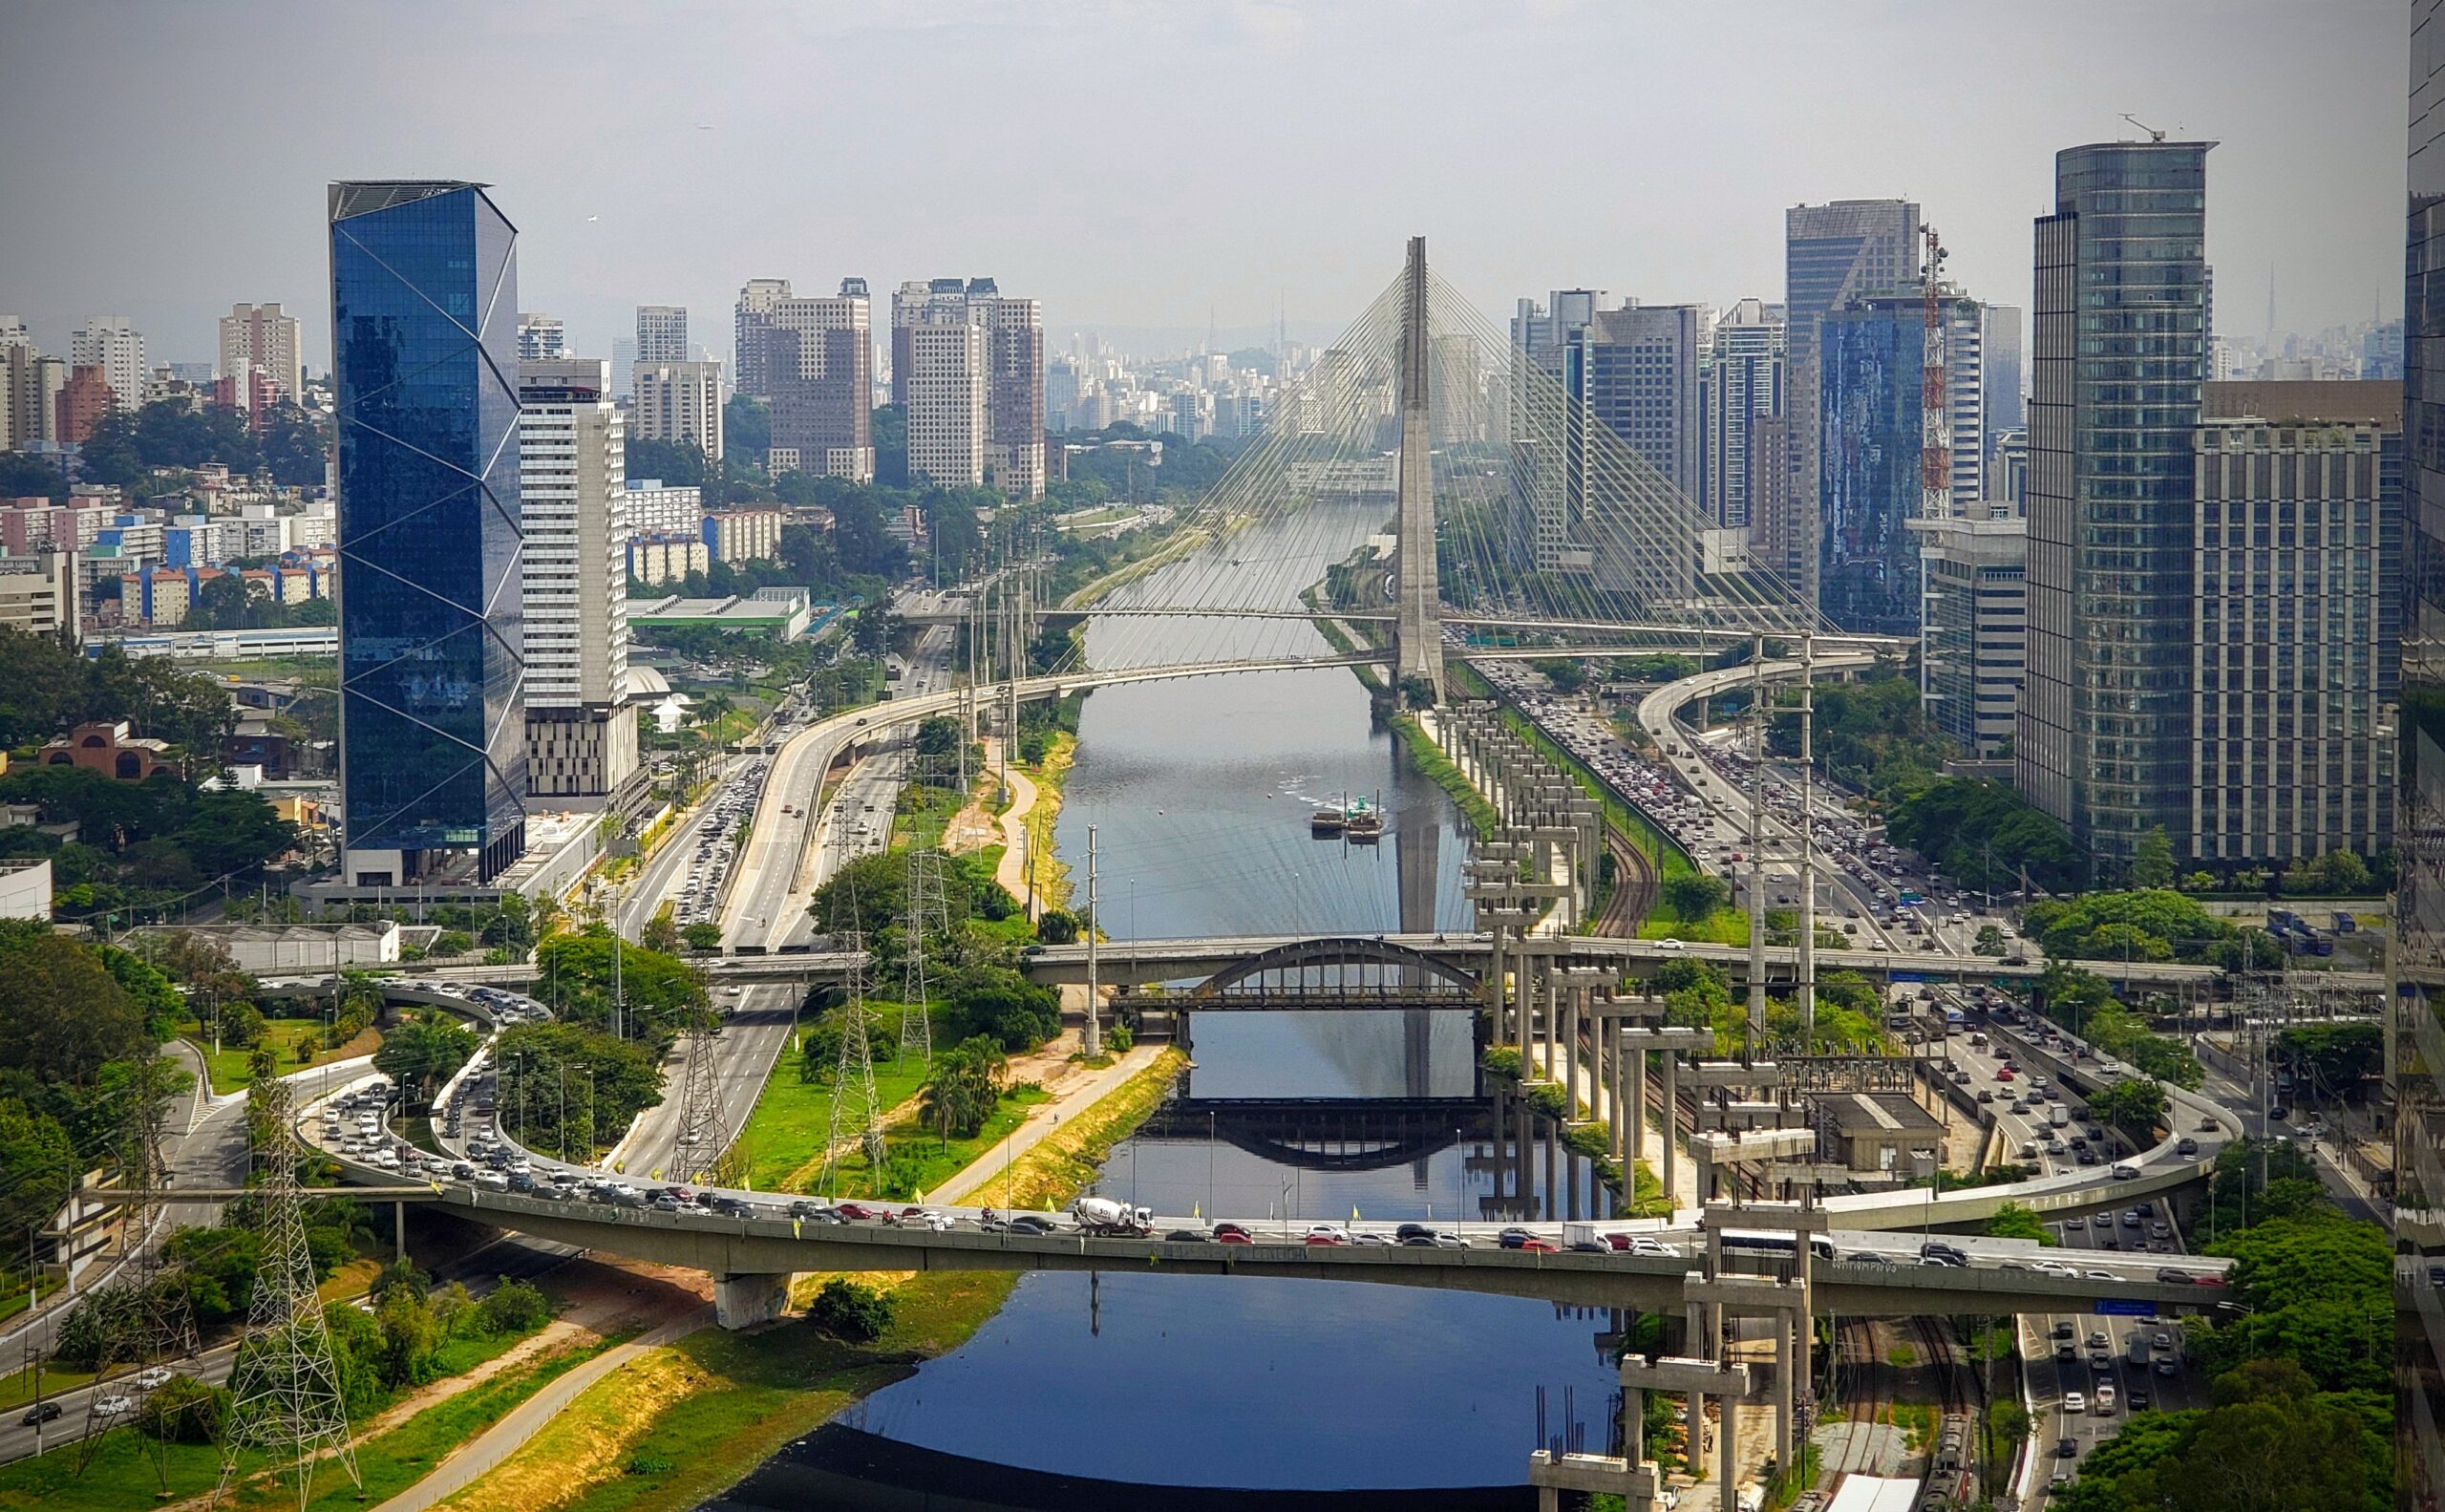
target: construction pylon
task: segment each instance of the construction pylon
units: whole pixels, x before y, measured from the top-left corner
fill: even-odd
[[[212,1504],[227,1496],[244,1450],[264,1452],[275,1476],[293,1478],[300,1512],[308,1504],[317,1461],[330,1453],[359,1490],[364,1486],[351,1449],[348,1417],[304,1222],[296,1168],[304,1151],[295,1135],[289,1092],[276,1077],[256,1081],[251,1093],[266,1136],[259,1157],[264,1177],[255,1196],[262,1242],[249,1320],[230,1377],[231,1400],[223,1433],[222,1472]]]
[[[838,1055],[819,1190],[832,1195],[840,1160],[846,1144],[863,1151],[870,1168],[879,1178],[885,1159],[882,1116],[874,1079],[861,964],[863,946],[861,933],[853,929],[843,938],[841,947],[849,962],[843,1031]]]
[[[930,1022],[926,1008],[929,997],[928,963],[929,941],[948,928],[946,907],[944,900],[940,850],[913,843],[906,850],[903,1008],[895,1063],[904,1064],[912,1051],[927,1068],[932,1058]],[[930,763],[921,764],[919,781],[922,788],[933,775]]]
[[[704,1180],[722,1158],[729,1145],[727,1121],[721,1100],[716,1061],[718,1025],[708,1011],[686,1032],[684,1071],[678,1135],[672,1161],[672,1179],[684,1182]]]

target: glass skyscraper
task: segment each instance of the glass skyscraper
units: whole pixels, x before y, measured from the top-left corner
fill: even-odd
[[[2445,1226],[2432,1196],[2445,1190],[2445,842],[2440,842],[2440,816],[2445,814],[2445,0],[2414,0],[2411,12],[2402,493],[2400,691],[2397,739],[2395,979],[2386,1068],[2394,1101],[2395,1374],[2396,1505],[2403,1512],[2434,1512],[2445,1503],[2445,1289],[2433,1284],[2434,1267],[2445,1264]]]
[[[2015,746],[2016,783],[2028,799],[2069,826],[2107,877],[2117,877],[2143,834],[2161,827],[2181,852],[2190,816],[2194,444],[2204,379],[2207,299],[2204,249],[2206,142],[2146,141],[2090,144],[2057,153],[2056,213],[2037,220],[2028,486],[2029,677]]]
[[[329,195],[338,454],[337,545],[344,563],[340,607],[342,791],[347,884],[394,886],[438,881],[487,883],[516,861],[524,846],[525,735],[523,713],[517,306],[514,229],[478,184],[452,181],[332,183]]]

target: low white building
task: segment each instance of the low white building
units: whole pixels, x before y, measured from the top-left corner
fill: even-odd
[[[0,918],[51,921],[53,915],[53,870],[51,859],[43,858],[0,860]]]

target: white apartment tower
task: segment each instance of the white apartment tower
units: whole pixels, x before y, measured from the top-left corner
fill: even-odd
[[[989,484],[1016,499],[1039,498],[1045,489],[1045,381],[1041,306],[1036,300],[1002,296],[992,278],[907,281],[895,292],[893,303],[893,395],[907,411],[911,477],[923,473],[950,487]],[[971,367],[957,366],[959,341],[933,337],[931,361],[916,353],[915,331],[955,324],[966,324],[985,333],[984,349]],[[958,461],[967,453],[966,417],[972,405],[979,412],[976,463],[971,471]],[[958,394],[938,387],[921,394],[917,381],[922,371],[929,383],[964,385]],[[925,427],[940,422],[952,428],[944,434],[920,436]]]
[[[82,330],[72,333],[70,367],[98,366],[112,392],[114,406],[131,412],[142,404],[146,368],[143,338],[127,316],[93,316]]]
[[[679,363],[689,360],[687,309],[683,307],[658,306],[639,306],[636,310],[636,363],[641,364]]]
[[[276,390],[279,396],[295,402],[303,393],[303,376],[299,322],[275,302],[262,305],[235,304],[230,313],[219,320],[219,374],[236,381],[235,391],[242,401],[251,393],[248,377],[259,373]]]
[[[519,356],[521,361],[557,359],[565,355],[563,323],[559,317],[538,312],[521,312],[518,323]]]
[[[984,330],[967,319],[944,317],[896,330],[896,344],[905,351],[904,401],[910,479],[948,487],[976,487],[985,482],[988,337]]]
[[[717,361],[640,363],[634,367],[633,435],[642,439],[689,444],[718,463],[723,454],[721,364]]]
[[[1719,528],[1746,528],[1750,522],[1750,479],[1753,433],[1758,421],[1781,416],[1784,413],[1788,327],[1782,307],[1753,298],[1742,300],[1724,311],[1714,327],[1701,400],[1704,415],[1701,439],[1702,502],[1711,523]]]
[[[524,696],[529,796],[545,803],[585,810],[615,801],[639,769],[636,713],[626,698],[628,629],[625,608],[627,538],[623,416],[609,395],[609,364],[600,359],[523,359],[520,365],[520,459],[523,543]]]

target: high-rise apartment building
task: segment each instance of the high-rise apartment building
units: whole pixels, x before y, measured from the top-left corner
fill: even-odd
[[[520,362],[520,466],[523,537],[524,703],[528,795],[546,803],[584,809],[615,800],[638,768],[637,711],[625,700],[629,629],[625,610],[627,537],[623,415],[609,394],[609,363],[601,359],[536,359]]]
[[[2385,1071],[2392,1104],[2393,1340],[2395,1505],[2399,1512],[2434,1512],[2445,1503],[2445,1289],[2422,1284],[2445,1259],[2445,458],[2437,448],[2445,434],[2445,0],[2412,0],[2409,22],[2408,194],[2404,340],[2404,413],[2401,691],[2397,751],[2397,887]]]
[[[1790,519],[1754,520],[1752,561],[1782,576],[1812,602],[1818,597],[1818,532],[1815,511],[1820,495],[1818,392],[1819,325],[1825,315],[1858,294],[1904,287],[1917,281],[1920,257],[1920,206],[1902,200],[1864,200],[1795,206],[1786,211],[1787,413],[1794,420],[1790,440],[1796,476],[1788,500],[1798,513]],[[1781,549],[1772,555],[1760,555],[1758,543],[1773,543]]]
[[[1909,522],[1924,517],[1923,458],[1926,332],[1923,292],[1890,291],[1849,299],[1819,319],[1818,406],[1818,606],[1839,627],[1858,633],[1914,634],[1921,619],[1918,544]],[[1964,504],[1981,498],[1981,309],[1973,300],[1944,291],[1937,307],[1943,324],[1952,499]]]
[[[93,316],[82,329],[71,334],[70,367],[98,367],[109,385],[117,407],[132,411],[142,405],[147,373],[144,340],[127,316]]]
[[[1751,519],[1749,480],[1753,432],[1756,422],[1784,414],[1788,328],[1781,306],[1746,298],[1722,312],[1715,324],[1702,389],[1701,465],[1703,493],[1700,501],[1711,523],[1717,528],[1746,528]]]
[[[0,342],[0,450],[28,450],[56,439],[56,398],[69,380],[69,366],[63,359],[39,353],[28,341]]]
[[[281,398],[297,401],[303,394],[304,372],[298,320],[285,313],[279,302],[259,305],[238,304],[219,321],[219,376],[235,380],[235,392],[243,396],[254,393],[253,377],[264,377]]]
[[[723,456],[723,408],[720,363],[676,361],[654,363],[640,361],[633,369],[632,436],[639,439],[691,445],[717,463]]]
[[[993,279],[911,281],[902,284],[893,299],[893,396],[907,414],[909,474],[952,487],[989,484],[1017,499],[1040,498],[1044,488],[1045,382],[1041,307],[1036,300],[1001,295]],[[972,326],[984,338],[971,357],[966,340],[938,333],[954,325]]]
[[[2392,844],[2394,760],[2390,730],[2399,690],[2402,387],[2383,382],[2207,384],[2195,442],[2194,564],[2190,835],[2176,845],[2209,867],[2270,862],[2280,867],[2345,849],[2371,858]]]
[[[113,410],[115,397],[99,366],[82,365],[73,368],[67,383],[56,395],[53,438],[65,445],[80,445],[90,439],[96,427]]]
[[[339,616],[344,883],[390,887],[471,871],[470,881],[488,883],[515,862],[525,846],[525,734],[521,693],[523,641],[515,310],[515,229],[477,183],[427,181],[333,182],[329,198],[338,458],[338,543],[346,585]]]
[[[1565,390],[1571,401],[1583,407],[1588,418],[1605,425],[1695,506],[1703,495],[1701,397],[1703,358],[1712,342],[1712,310],[1697,306],[1632,306],[1600,312],[1574,333],[1565,367]]]
[[[518,318],[518,336],[519,355],[521,362],[562,358],[565,353],[564,324],[559,317],[538,312],[521,312]]]
[[[2014,746],[2016,786],[2067,827],[2110,877],[2149,831],[2162,829],[2182,855],[2190,814],[2194,442],[2205,358],[2205,170],[2210,142],[2145,141],[2068,147],[2056,156],[2056,212],[2037,220],[2029,441],[2030,675]]]
[[[796,297],[787,280],[758,279],[744,285],[735,309],[737,379],[740,392],[766,399],[772,408],[771,446],[765,462],[773,473],[801,470],[865,483],[873,480],[871,300],[863,278],[844,278],[836,297]]]
[[[682,363],[691,359],[688,339],[688,315],[684,307],[659,306],[638,306],[635,316],[636,347],[635,362],[639,364]]]

